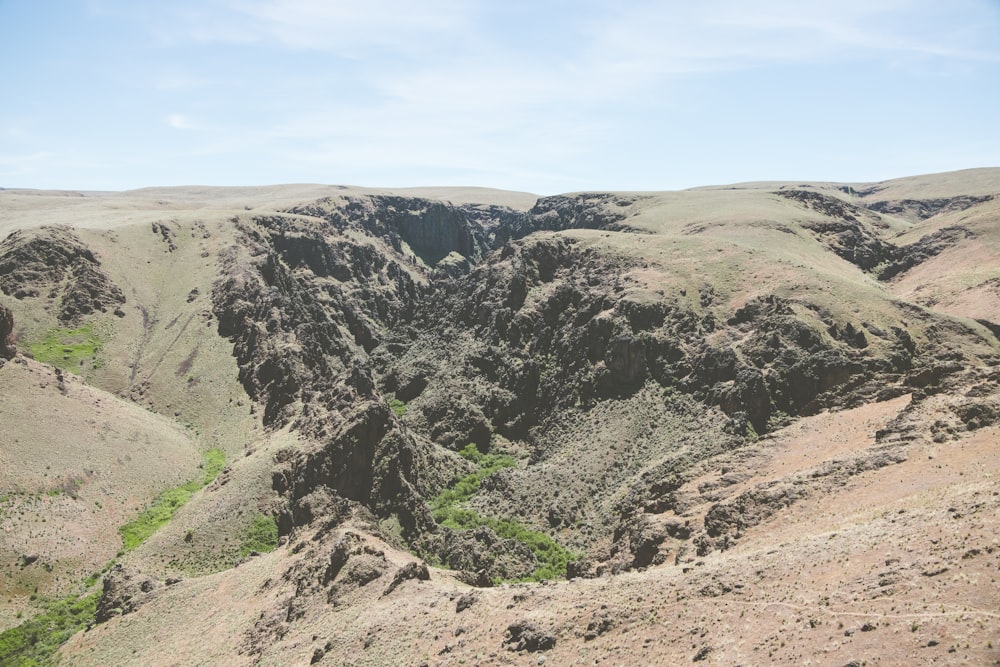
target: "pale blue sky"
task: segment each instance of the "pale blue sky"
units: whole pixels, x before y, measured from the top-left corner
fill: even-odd
[[[669,189],[752,180],[786,179],[860,181],[1000,164],[1000,0],[719,0],[639,2],[600,0],[422,0],[329,0],[0,0],[0,187],[124,189],[155,185],[243,185],[309,182],[378,186],[479,185],[547,194],[588,189]]]

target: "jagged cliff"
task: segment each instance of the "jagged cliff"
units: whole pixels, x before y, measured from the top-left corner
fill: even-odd
[[[453,454],[471,442],[484,453],[501,440],[526,457],[526,468],[494,474],[472,503],[482,514],[540,525],[592,558],[626,567],[664,559],[655,546],[670,532],[662,528],[653,542],[641,536],[645,513],[676,509],[670,493],[706,458],[737,447],[800,415],[893,398],[916,390],[935,391],[948,376],[949,350],[957,337],[990,356],[991,333],[884,296],[855,319],[831,310],[828,297],[794,296],[764,277],[753,285],[723,283],[709,271],[699,279],[697,291],[664,282],[651,289],[649,275],[670,268],[642,252],[648,196],[579,195],[543,198],[529,211],[381,196],[328,198],[267,216],[240,216],[238,243],[226,252],[212,299],[221,334],[233,340],[243,386],[262,406],[265,425],[290,425],[315,444],[281,454],[272,485],[284,500],[282,531],[313,521],[330,493],[359,503],[381,517],[394,517],[410,545],[449,561],[451,552],[499,542],[487,527],[455,536],[432,519],[428,502],[469,465]],[[901,246],[882,237],[889,227],[877,210],[809,191],[793,190],[774,193],[820,216],[802,221],[796,241],[837,256],[884,281],[972,234],[945,230]],[[617,405],[620,423],[602,435],[605,448],[617,439],[624,450],[617,461],[585,461],[577,471],[558,465],[589,437],[600,414]],[[707,526],[683,531],[685,539],[718,529]],[[687,228],[681,232],[712,238],[712,229]],[[391,399],[407,403],[404,415],[389,409]]]

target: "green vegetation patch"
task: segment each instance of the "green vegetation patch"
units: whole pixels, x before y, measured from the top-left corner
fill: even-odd
[[[459,453],[465,458],[478,465],[479,469],[474,472],[459,479],[449,488],[443,491],[433,499],[431,506],[435,519],[442,524],[448,512],[456,504],[467,501],[478,491],[483,480],[501,469],[512,467],[516,465],[514,459],[508,455],[498,454],[484,454],[479,452],[475,445],[470,443]]]
[[[546,534],[532,529],[517,521],[485,517],[472,510],[458,507],[477,493],[483,480],[498,471],[515,465],[514,459],[506,454],[482,454],[471,444],[460,452],[463,457],[479,465],[478,470],[457,480],[451,487],[443,491],[431,501],[431,507],[434,518],[440,525],[457,530],[468,530],[480,527],[488,527],[501,538],[516,540],[526,545],[539,561],[540,566],[526,579],[533,582],[565,576],[567,563],[578,558],[575,554],[559,544]]]
[[[45,603],[45,611],[17,626],[0,633],[0,667],[38,667],[56,664],[55,654],[59,647],[77,632],[87,627],[93,620],[101,593],[94,593],[84,597],[70,596]],[[133,550],[173,517],[174,513],[196,492],[213,481],[225,465],[225,455],[221,450],[213,449],[203,453],[202,473],[200,477],[185,484],[166,491],[158,496],[152,505],[135,520],[120,529],[126,550]],[[271,517],[261,517],[265,522],[255,521],[250,533],[253,539],[253,550],[264,551],[271,540],[269,527],[264,524],[268,520],[273,528],[273,543],[277,543],[277,528]],[[114,564],[113,559],[99,572],[92,574],[83,584],[88,588],[93,587]],[[49,491],[50,495],[65,492],[66,484]]]
[[[221,450],[217,448],[212,448],[203,454],[203,486],[206,486],[212,482],[225,467],[226,463],[225,453]]]
[[[134,520],[119,529],[126,551],[134,550],[146,540],[161,527],[170,521],[178,509],[185,504],[196,491],[202,487],[201,481],[193,481],[181,486],[170,489],[162,493],[154,499],[153,505],[143,512]]]
[[[29,350],[36,360],[73,372],[78,371],[83,364],[88,361],[96,368],[100,365],[97,356],[103,344],[100,335],[95,332],[92,322],[75,329],[54,328],[48,331],[42,341],[35,344],[29,345]]]
[[[406,414],[407,410],[407,405],[405,402],[395,398],[388,400],[388,404],[390,408],[394,413],[398,417],[402,417]]]
[[[44,612],[15,627],[0,633],[0,665],[4,666],[31,667],[55,664],[55,654],[59,647],[77,632],[83,629],[93,620],[100,594],[95,593],[85,597],[71,596],[48,603]]]
[[[225,465],[225,454],[217,449],[213,449],[204,453],[203,472],[202,476],[183,485],[165,491],[155,498],[153,504],[133,521],[121,527],[119,531],[122,537],[125,551],[134,550],[160,528],[169,522],[177,511],[200,489],[212,482]]]
[[[565,577],[568,562],[578,560],[578,556],[555,541],[546,534],[528,527],[518,521],[485,517],[472,510],[455,508],[449,508],[439,523],[447,528],[468,530],[480,527],[488,527],[501,538],[516,540],[526,545],[539,561],[540,565],[525,581],[537,581]],[[440,515],[435,511],[435,519]]]
[[[255,516],[243,539],[240,550],[240,555],[246,557],[250,552],[266,553],[274,550],[278,543],[278,527],[273,517],[261,514]]]

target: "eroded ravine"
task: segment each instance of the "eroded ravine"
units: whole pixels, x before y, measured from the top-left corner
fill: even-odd
[[[947,367],[947,339],[983,335],[956,321],[904,304],[888,304],[895,325],[847,319],[810,300],[765,293],[734,309],[718,296],[732,287],[705,282],[698,294],[647,289],[632,276],[657,267],[632,249],[632,199],[581,196],[545,199],[528,212],[386,197],[327,199],[277,215],[240,217],[240,241],[227,255],[212,298],[222,334],[233,339],[244,388],[263,405],[265,424],[292,424],[314,444],[280,455],[273,486],[283,498],[282,531],[314,521],[336,497],[346,498],[399,525],[404,543],[447,562],[453,550],[518,550],[484,528],[457,536],[435,524],[427,502],[469,467],[455,452],[472,442],[482,452],[495,447],[519,457],[521,466],[492,475],[471,505],[495,518],[515,518],[573,545],[597,572],[664,561],[656,542],[669,539],[670,527],[649,528],[646,515],[672,508],[672,493],[704,460],[751,443],[756,436],[795,416],[901,396],[916,388],[939,387],[960,369]],[[878,212],[830,205],[827,199],[802,198],[806,206],[831,218],[823,234],[870,219],[863,236],[814,239],[828,250],[868,271],[904,256],[904,250],[876,237]],[[702,551],[719,532],[708,525],[682,534],[708,532],[700,541]],[[868,243],[874,256],[859,254],[858,243]],[[602,239],[580,229],[604,230]]]

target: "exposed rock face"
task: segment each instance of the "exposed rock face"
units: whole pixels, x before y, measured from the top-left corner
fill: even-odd
[[[289,504],[281,523],[285,530],[307,514],[297,506],[319,488],[328,488],[381,514],[395,514],[411,539],[435,529],[423,501],[449,478],[436,461],[434,451],[414,438],[389,409],[367,358],[376,350],[381,364],[411,346],[404,336],[384,340],[386,330],[430,330],[453,315],[442,308],[483,275],[455,281],[436,273],[444,290],[429,296],[427,264],[446,252],[477,258],[492,240],[489,226],[471,223],[467,212],[435,202],[380,197],[318,202],[294,211],[312,217],[266,216],[241,221],[242,243],[229,254],[212,295],[221,334],[232,338],[244,388],[262,405],[265,424],[278,426],[290,423],[320,445],[282,454],[272,482]],[[514,363],[507,355],[484,353],[469,362],[501,388],[490,397],[424,393],[430,379],[438,375],[438,363],[382,366],[382,387],[410,399],[422,398],[413,422],[437,443],[457,450],[472,441],[484,451],[498,425],[509,425],[511,433],[523,433],[535,420],[540,368],[531,356],[545,351],[537,348]],[[588,298],[585,307],[595,312],[611,302],[584,296],[571,289],[557,293],[542,315],[514,322],[549,337],[547,318],[561,318],[566,338],[559,360],[568,360],[583,348],[598,368],[577,364],[564,374],[584,397],[633,387],[645,377],[645,344],[620,330],[595,322],[592,341],[576,333],[565,310]],[[523,258],[505,255],[529,271],[503,271],[503,284],[483,296],[522,306],[528,281],[549,281],[557,270],[568,274],[577,261],[565,243],[542,243]],[[539,210],[548,222],[524,225],[525,234],[538,226],[604,225],[623,216],[595,217],[595,205],[553,200]],[[480,564],[457,555],[466,552],[454,542],[455,556],[467,569],[478,570]],[[343,234],[347,228],[364,232],[365,241]],[[533,564],[529,552],[524,552],[517,570]],[[603,267],[589,279],[595,286],[605,279]],[[506,333],[505,313],[492,315]],[[466,311],[457,316],[469,324],[476,315]],[[555,400],[576,400],[560,389]],[[590,378],[576,378],[578,368],[589,371]],[[587,292],[608,293],[608,287],[588,288]],[[514,337],[539,337],[528,329]],[[421,317],[424,311],[434,320],[433,327]],[[515,559],[498,574],[505,577]]]
[[[351,365],[380,343],[380,329],[413,315],[419,287],[407,267],[374,245],[348,241],[333,227],[316,225],[296,218],[274,216],[241,222],[245,242],[233,250],[223,266],[223,277],[213,291],[214,308],[220,320],[220,333],[235,340],[235,353],[240,362],[240,378],[249,394],[263,404],[265,423],[280,425],[291,420],[297,411],[290,407],[297,401],[308,403],[316,385],[327,386],[329,378],[344,374]],[[362,370],[359,388],[364,393]]]
[[[607,283],[607,263],[590,254],[592,269],[571,287],[559,289],[537,315],[522,308],[529,284],[551,282],[556,273],[576,276],[580,258],[566,242],[542,242],[502,255],[494,276],[432,273],[426,267],[446,252],[475,259],[510,232],[472,220],[490,215],[521,220],[520,235],[540,227],[597,226],[623,218],[620,213],[598,215],[603,196],[590,203],[555,198],[528,214],[474,211],[422,200],[376,197],[321,202],[295,209],[298,216],[261,216],[239,222],[244,237],[225,259],[222,278],[212,292],[220,333],[232,338],[244,388],[262,405],[265,424],[276,427],[289,423],[317,444],[280,454],[272,483],[288,504],[279,521],[283,531],[314,514],[307,506],[322,487],[384,515],[395,514],[410,540],[437,532],[424,502],[454,474],[389,410],[383,389],[419,405],[406,420],[437,443],[456,450],[471,442],[485,451],[496,429],[522,436],[548,405],[633,390],[646,376],[647,345],[624,322],[594,321],[585,332],[575,331],[576,323],[586,323],[573,309],[595,314],[614,303],[613,290],[620,290],[620,278]],[[494,339],[511,338],[530,347],[514,358],[505,350],[485,350],[469,359],[461,343],[460,367],[488,378],[487,394],[463,396],[426,388],[441,381],[439,361],[393,364],[392,360],[415,346],[413,333],[423,329],[447,342],[455,332],[437,329],[443,321],[472,325],[477,313],[450,311],[461,302],[485,314],[497,298],[507,310],[490,316],[500,329]],[[528,575],[538,564],[523,545],[474,532],[432,540],[432,549],[460,569],[508,578]],[[539,393],[541,367],[533,357],[555,351],[559,354],[546,368],[574,360]],[[498,549],[505,544],[510,558],[476,558],[484,545]],[[477,282],[485,290],[470,301],[457,296]],[[505,320],[513,306],[525,312],[510,328]],[[476,306],[476,298],[490,300],[488,308]],[[561,327],[560,340],[550,330],[554,323]],[[438,289],[427,289],[432,274]],[[378,357],[375,368],[368,361],[372,353]],[[386,331],[402,332],[386,339]]]
[[[322,581],[324,585],[332,585],[328,597],[332,600],[350,590],[364,586],[382,577],[389,567],[383,552],[365,544],[356,533],[348,532],[334,545],[329,557],[329,565],[324,573]]]
[[[872,358],[864,331],[853,323],[838,324],[828,313],[794,309],[788,301],[772,296],[758,298],[735,311],[724,326],[699,314],[700,305],[680,298],[636,299],[629,294],[622,276],[632,267],[629,260],[577,249],[569,240],[539,236],[506,245],[492,260],[455,281],[445,282],[424,301],[410,340],[393,340],[391,348],[376,353],[386,391],[401,390],[414,402],[415,424],[422,420],[447,437],[431,436],[439,443],[458,447],[485,437],[472,432],[472,424],[485,433],[482,415],[491,429],[509,438],[523,438],[545,413],[632,392],[647,378],[692,394],[763,433],[774,410],[806,415],[829,405],[833,397],[815,400],[829,390],[885,372],[899,373],[912,365],[912,342],[902,330],[882,334],[894,342],[896,352],[887,359]],[[711,333],[724,344],[706,343]],[[452,416],[439,405],[453,406]],[[471,401],[474,407],[458,409]],[[720,338],[719,331],[733,332]]]
[[[358,596],[386,597],[410,580],[425,581],[431,577],[427,564],[413,560],[398,567],[387,558],[384,551],[372,540],[353,530],[334,530],[323,527],[294,547],[293,553],[301,556],[290,559],[291,564],[281,577],[267,580],[262,589],[285,587],[287,594],[277,598],[274,604],[261,615],[252,628],[247,631],[240,653],[258,655],[284,638],[292,624],[317,612],[344,604],[347,599]],[[326,648],[315,654],[313,662],[318,662],[330,647],[329,641]]]
[[[16,352],[13,335],[14,322],[13,315],[10,310],[0,304],[0,359],[11,359],[15,356]]]
[[[891,244],[882,240],[878,234],[878,217],[865,209],[843,201],[833,196],[805,190],[783,190],[774,193],[797,202],[808,208],[828,216],[825,220],[803,223],[805,227],[814,233],[818,240],[841,257],[866,271],[871,271],[880,264],[897,256],[897,249]]]
[[[604,358],[605,364],[610,373],[610,385],[615,386],[629,386],[645,378],[646,367],[645,352],[642,341],[629,335],[621,335],[612,340]]]
[[[893,257],[893,261],[877,275],[881,280],[888,280],[939,254],[963,240],[973,235],[969,230],[960,226],[951,226],[925,236],[913,244],[899,248]]]
[[[487,527],[481,527],[466,531],[443,529],[440,534],[428,538],[425,549],[440,555],[450,568],[465,573],[465,578],[474,585],[492,585],[493,579],[513,580],[529,577],[538,566],[535,556],[522,542],[498,537],[494,531]]]
[[[627,218],[627,208],[642,198],[637,196],[630,197],[608,193],[590,193],[574,196],[561,195],[541,198],[528,214],[534,231],[556,231],[568,229],[618,229],[617,225]]]
[[[410,580],[425,581],[430,580],[430,573],[426,563],[419,563],[411,561],[397,571],[389,585],[383,593],[383,597],[390,594],[403,583]]]
[[[661,350],[636,338],[623,313],[616,317],[601,314],[614,307],[622,289],[620,273],[628,264],[625,260],[605,259],[590,251],[577,250],[572,242],[550,237],[534,237],[505,246],[491,261],[458,280],[444,282],[426,300],[413,325],[413,338],[393,340],[394,354],[380,353],[375,362],[384,364],[387,390],[400,385],[396,378],[412,377],[419,366],[423,384],[434,387],[423,391],[412,407],[418,420],[456,433],[441,442],[459,448],[469,442],[480,442],[484,428],[520,439],[541,415],[557,406],[592,401],[599,395],[628,390],[646,373],[646,357]],[[441,409],[437,406],[460,406],[469,402],[478,407]],[[533,289],[538,295],[529,302],[526,297]]]
[[[119,306],[126,300],[121,290],[100,267],[100,262],[72,231],[63,227],[42,227],[37,230],[14,232],[0,243],[0,291],[17,299],[44,297],[55,301],[59,321],[64,324],[75,324],[88,314],[112,310],[122,316]]]
[[[606,605],[602,605],[601,609],[594,612],[591,620],[588,625],[584,634],[584,639],[588,641],[595,639],[612,629],[617,625],[615,615],[608,609]]]
[[[127,568],[120,564],[116,564],[104,578],[102,594],[97,606],[95,617],[96,623],[103,623],[118,615],[124,615],[133,612],[146,601],[151,593],[164,585],[158,581],[133,569]]]
[[[783,190],[775,193],[829,217],[821,221],[804,222],[803,226],[812,231],[820,242],[841,257],[862,269],[873,273],[881,280],[889,280],[964,240],[973,234],[962,226],[949,226],[927,235],[907,246],[899,246],[882,239],[878,231],[886,225],[870,211],[894,214],[921,220],[943,212],[964,210],[993,199],[990,195],[979,197],[960,197],[951,199],[886,201],[874,203],[865,209],[832,196],[806,190]]]
[[[367,351],[380,344],[380,330],[413,313],[419,288],[404,261],[380,249],[376,243],[351,242],[330,225],[318,225],[295,218],[275,216],[243,221],[244,242],[226,259],[223,278],[213,289],[213,301],[221,333],[234,341],[234,351],[240,366],[240,378],[249,394],[263,405],[265,425],[292,424],[319,444],[318,448],[285,452],[274,474],[274,486],[289,503],[283,525],[286,531],[296,515],[295,504],[321,486],[384,514],[397,513],[406,531],[421,532],[433,525],[420,498],[430,491],[421,477],[435,466],[424,460],[430,453],[400,428],[366,365]]]
[[[845,485],[851,477],[868,471],[903,462],[907,459],[906,454],[891,446],[883,446],[880,451],[871,452],[854,459],[830,462],[813,471],[808,476],[804,475],[760,485],[741,494],[731,501],[712,505],[704,519],[705,534],[697,539],[699,554],[703,555],[713,548],[728,548],[740,537],[743,531],[762,522],[779,511],[826,488]]]
[[[388,196],[346,197],[341,201],[328,199],[292,209],[291,212],[321,218],[338,230],[360,227],[373,237],[384,239],[395,253],[404,254],[404,243],[427,264],[432,266],[453,252],[465,257],[477,257],[484,248],[484,240],[469,223],[463,211],[445,203],[423,199]]]
[[[910,199],[877,201],[867,205],[869,209],[882,213],[897,215],[910,219],[923,220],[944,212],[957,211],[962,211],[977,205],[994,199],[994,195],[982,195],[980,196],[961,196],[949,198],[939,198],[918,200]]]

